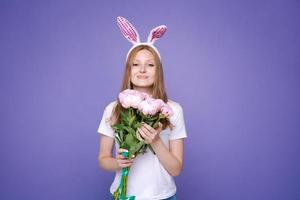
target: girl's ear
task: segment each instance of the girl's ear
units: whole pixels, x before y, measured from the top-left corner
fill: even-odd
[[[139,34],[138,33],[132,24],[126,19],[124,17],[118,16],[117,19],[117,23],[124,37],[132,43],[135,44],[140,42]]]
[[[167,29],[168,28],[164,25],[159,25],[161,26],[158,26],[154,28],[151,30],[149,35],[148,38],[147,42],[149,43],[153,43],[152,44],[158,39],[162,37],[165,33]]]

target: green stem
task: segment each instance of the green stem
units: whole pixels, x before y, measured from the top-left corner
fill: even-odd
[[[159,122],[161,118],[162,119],[160,115],[159,115],[157,119],[153,125],[153,127],[154,129]]]
[[[141,113],[142,118],[141,122],[144,122],[144,115],[145,114]]]

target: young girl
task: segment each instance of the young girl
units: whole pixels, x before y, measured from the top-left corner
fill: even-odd
[[[134,45],[127,54],[126,65],[121,91],[128,89],[132,89],[147,93],[154,98],[161,99],[170,105],[174,113],[168,121],[160,125],[155,129],[144,123],[138,130],[138,132],[145,143],[150,144],[155,154],[148,150],[145,154],[141,154],[134,158],[125,158],[120,154],[128,150],[119,148],[116,142],[116,156],[112,156],[113,148],[115,142],[114,138],[115,134],[112,128],[113,125],[119,122],[122,108],[119,101],[112,102],[106,106],[103,116],[98,129],[100,136],[99,165],[106,170],[116,172],[114,180],[110,188],[111,195],[115,192],[120,183],[121,169],[125,167],[131,167],[128,177],[127,192],[128,196],[134,195],[136,200],[149,200],[176,199],[176,187],[173,177],[180,174],[183,164],[183,160],[184,138],[187,137],[185,127],[182,108],[179,104],[168,99],[165,88],[163,74],[163,70],[160,55],[157,49],[153,46],[154,41],[162,36],[166,30],[166,26],[160,26],[153,29],[150,33],[147,43],[141,43],[137,32],[133,26],[124,18],[118,16],[117,21],[122,33]]]

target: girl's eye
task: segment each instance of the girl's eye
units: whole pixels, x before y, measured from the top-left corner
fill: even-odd
[[[149,64],[150,67],[154,67],[154,64]]]
[[[132,66],[138,66],[138,64],[137,63],[133,63]]]

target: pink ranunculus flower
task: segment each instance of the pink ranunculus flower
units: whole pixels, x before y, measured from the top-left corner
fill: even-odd
[[[155,108],[155,113],[153,114],[155,114],[160,111],[163,105],[164,105],[164,101],[160,99],[156,99],[153,101],[151,101],[151,105]]]
[[[142,112],[144,115],[148,115],[152,112],[153,108],[152,107],[149,103],[148,99],[144,99],[146,100],[143,100],[140,104],[138,108],[140,112]]]
[[[172,116],[174,114],[172,108],[166,103],[164,103],[161,108],[161,112],[164,116],[168,118]]]
[[[123,107],[126,108],[131,108],[129,107],[136,108],[136,110],[143,99],[144,101],[144,95],[134,90],[130,90],[128,89],[126,90],[125,90],[119,94],[119,100]]]
[[[141,102],[138,108],[144,115],[154,115],[158,112],[160,111],[163,101],[159,99],[154,99],[150,97],[147,98]]]

